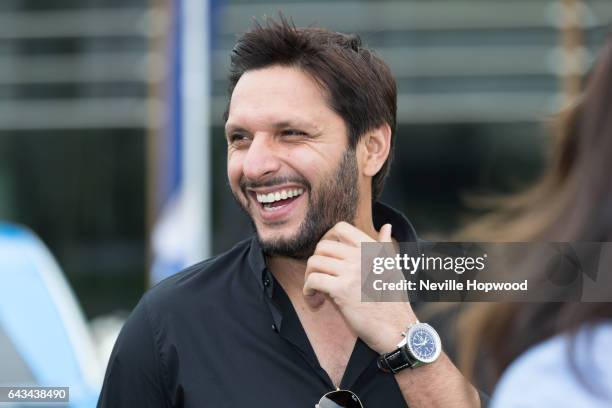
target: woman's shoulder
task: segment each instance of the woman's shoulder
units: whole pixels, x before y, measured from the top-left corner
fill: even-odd
[[[574,339],[568,334],[560,334],[531,348],[514,361],[505,372],[494,392],[491,405],[495,408],[514,407],[570,406],[591,407],[612,407],[612,354],[609,349],[612,344],[612,320],[581,328]]]

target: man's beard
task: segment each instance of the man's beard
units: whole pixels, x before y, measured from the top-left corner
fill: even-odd
[[[358,171],[355,149],[347,148],[335,173],[322,182],[318,190],[314,193],[308,181],[302,178],[276,179],[260,184],[241,181],[240,185],[242,192],[246,196],[247,188],[264,187],[290,182],[295,182],[304,186],[309,194],[307,213],[297,232],[293,237],[268,240],[263,240],[258,232],[258,241],[264,253],[269,256],[284,256],[301,260],[305,260],[313,254],[317,244],[325,234],[338,222],[344,221],[352,224],[355,220],[359,198]],[[233,192],[235,199],[249,217],[254,228],[257,232],[255,224],[248,210]]]

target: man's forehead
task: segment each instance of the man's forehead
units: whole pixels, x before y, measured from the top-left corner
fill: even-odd
[[[228,118],[225,129],[232,127],[263,126],[270,128],[306,127],[318,129],[320,123],[325,121],[335,114],[331,109],[325,94],[317,83],[309,76],[299,69],[295,68],[275,66],[246,72],[238,82],[232,93],[228,108]]]
[[[249,70],[243,73],[233,89],[232,95],[232,99],[237,98],[243,99],[255,96],[262,92],[279,95],[296,94],[313,99],[325,98],[325,93],[317,81],[309,74],[300,68],[291,66],[272,65],[272,66]]]
[[[270,105],[264,106],[257,106],[245,104],[229,108],[225,129],[226,134],[236,131],[241,130],[253,133],[260,131],[277,131],[290,128],[303,131],[313,136],[340,127],[345,128],[344,120],[328,106],[326,101],[322,101],[313,106],[283,104],[279,106]]]

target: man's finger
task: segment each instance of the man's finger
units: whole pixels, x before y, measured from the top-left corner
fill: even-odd
[[[324,293],[320,292],[315,292],[313,295],[309,296],[304,296],[307,305],[310,309],[315,310],[317,309],[324,304],[328,297]]]
[[[345,269],[345,265],[342,261],[338,259],[325,256],[317,255],[313,255],[308,259],[306,267],[305,278],[307,279],[310,274],[315,272],[319,272],[331,275],[337,275]]]
[[[328,257],[339,259],[345,259],[350,258],[355,250],[355,248],[344,243],[334,240],[326,239],[322,239],[317,245],[314,252],[314,255],[318,255]]]
[[[335,287],[337,283],[337,277],[330,275],[325,273],[313,272],[306,278],[305,284],[303,289],[303,293],[305,297],[313,296],[314,294],[320,292],[329,295],[333,292]]]
[[[381,227],[381,228],[379,232],[378,239],[379,242],[392,242],[392,238],[391,234],[392,230],[392,225],[390,224],[386,224]]]
[[[374,240],[369,236],[365,233],[354,226],[346,222],[339,222],[333,227],[324,235],[322,239],[326,239],[333,240],[345,243],[357,247],[359,247],[362,242],[373,242]]]
[[[314,272],[309,274],[306,280],[303,290],[303,295],[308,306],[312,309],[316,309],[323,304],[330,293],[332,293],[336,284],[337,277],[323,273]]]

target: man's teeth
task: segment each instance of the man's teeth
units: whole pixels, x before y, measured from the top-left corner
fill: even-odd
[[[257,198],[258,202],[266,204],[294,197],[301,195],[305,191],[301,187],[296,189],[286,189],[277,191],[277,192],[265,194],[257,194]]]

